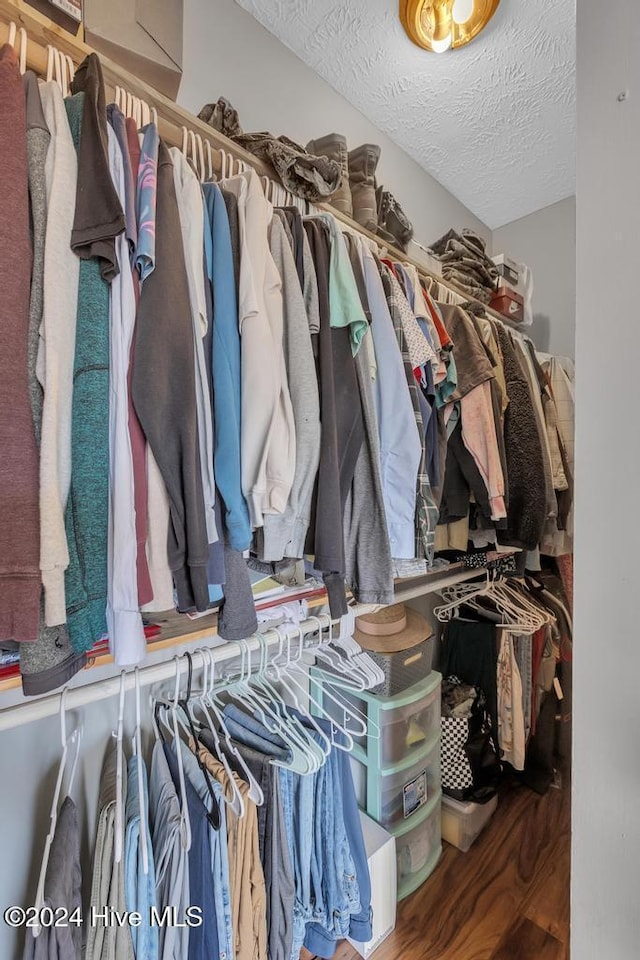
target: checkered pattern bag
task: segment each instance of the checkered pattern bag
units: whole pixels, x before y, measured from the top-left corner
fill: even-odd
[[[485,802],[495,794],[501,773],[501,766],[496,753],[491,734],[491,724],[482,691],[462,683],[458,677],[450,676],[442,683],[442,703],[448,705],[448,715],[462,702],[471,700],[469,715],[458,717],[447,715],[441,716],[441,766],[442,788],[444,793],[458,800],[464,801]]]
[[[444,791],[456,793],[467,790],[473,786],[473,773],[465,749],[469,734],[469,722],[466,718],[448,717],[442,716],[441,721],[442,725],[441,748],[442,787]]]

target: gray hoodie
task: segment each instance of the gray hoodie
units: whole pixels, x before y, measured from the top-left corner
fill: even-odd
[[[308,316],[284,217],[279,211],[275,211],[269,230],[269,241],[271,253],[282,280],[284,322],[283,327],[283,345],[289,389],[293,410],[296,440],[296,457],[293,483],[286,508],[282,514],[265,514],[260,556],[264,561],[276,561],[287,557],[301,559],[310,518],[311,499],[320,456],[320,424],[319,397]]]

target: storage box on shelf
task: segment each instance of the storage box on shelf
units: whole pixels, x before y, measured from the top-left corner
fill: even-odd
[[[352,766],[359,805],[395,837],[398,869],[398,899],[402,899],[423,883],[437,864],[441,851],[440,693],[442,676],[433,670],[428,676],[395,696],[387,697],[364,691],[357,694],[342,689],[337,681],[335,692],[367,721],[367,734],[353,738],[356,742],[352,756]],[[345,710],[324,693],[322,686],[314,681],[317,668],[311,668],[311,694],[327,713],[348,730],[349,718]]]
[[[382,653],[369,650],[368,654],[381,668],[385,674],[385,681],[377,687],[373,688],[372,692],[385,696],[393,696],[404,691],[421,679],[426,679],[431,672],[434,646],[435,642],[435,634],[409,649],[392,653]]]
[[[441,816],[442,838],[462,851],[466,853],[488,823],[496,810],[498,802],[497,795],[484,804],[469,802],[460,802],[443,794]]]

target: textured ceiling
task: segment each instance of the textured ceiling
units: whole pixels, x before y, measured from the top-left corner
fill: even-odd
[[[398,0],[236,0],[242,6],[380,128],[492,229],[567,197],[575,192],[575,0],[503,0],[487,29],[469,46],[440,56],[422,51],[408,40],[398,20]]]

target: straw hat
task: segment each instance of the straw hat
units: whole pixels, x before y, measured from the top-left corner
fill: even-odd
[[[401,603],[386,607],[375,613],[363,615],[356,619],[355,639],[362,648],[379,653],[393,653],[409,649],[424,641],[433,635],[433,630],[429,622],[417,612]]]

